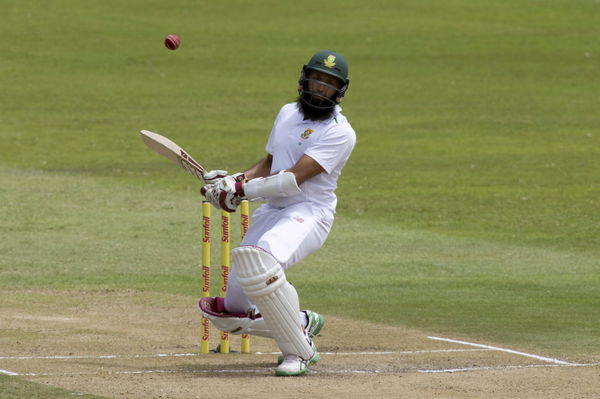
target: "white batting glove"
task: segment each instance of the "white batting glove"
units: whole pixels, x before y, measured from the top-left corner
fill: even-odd
[[[208,184],[202,187],[200,191],[203,196],[217,209],[222,209],[228,212],[234,212],[240,204],[242,199],[244,199],[243,188],[243,184],[245,177],[243,173],[239,173],[229,176],[216,177],[223,171],[212,171],[205,174],[210,178],[215,179],[217,183]]]
[[[219,196],[219,202],[220,208],[227,212],[234,213],[242,201],[242,197],[234,194],[228,193],[224,191],[220,191]]]
[[[227,176],[222,179],[215,185],[215,189],[219,191],[219,202],[220,208],[228,212],[234,212],[244,198],[243,189],[243,185],[244,175],[240,173],[232,176]]]
[[[210,201],[210,199],[206,196],[206,192],[220,180],[227,176],[227,171],[223,170],[211,170],[204,174],[203,179],[205,181],[206,185],[201,188],[200,191],[201,194],[206,197],[206,199]]]
[[[222,179],[214,186],[218,188],[222,191],[231,194],[237,194],[239,195],[244,194],[237,189],[238,183],[234,176],[227,176]]]
[[[208,184],[214,184],[219,183],[217,182],[228,175],[228,174],[226,170],[211,170],[204,174],[203,178],[207,185]]]
[[[223,170],[211,170],[205,174],[203,178],[206,183],[205,187],[202,187],[200,191],[202,195],[208,190],[210,185],[216,185],[220,181],[226,177],[232,177],[239,181],[243,181],[245,177],[243,173],[237,173],[230,176],[227,175],[227,171]]]
[[[220,209],[219,198],[219,191],[215,186],[214,184],[209,184],[211,185],[206,185],[202,187],[200,191],[207,201],[209,201],[212,205],[218,209]]]
[[[211,185],[204,193],[206,200],[210,202],[215,208],[224,210],[231,213],[235,212],[238,206],[240,205],[242,198],[238,195],[229,193],[213,185]]]

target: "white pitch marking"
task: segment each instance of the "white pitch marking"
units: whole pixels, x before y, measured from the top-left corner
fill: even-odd
[[[458,372],[479,371],[490,371],[508,369],[538,368],[557,367],[562,367],[561,365],[549,364],[543,364],[539,365],[528,365],[516,366],[518,365],[510,366],[493,366],[471,367],[463,368],[441,369],[422,369],[416,370],[420,373],[454,373]]]
[[[113,371],[105,373],[91,372],[43,373],[35,373],[31,372],[23,373],[11,373],[10,376],[48,377],[51,376],[74,376],[97,375],[105,374],[110,375],[131,375],[154,374],[169,374],[182,373],[182,370],[126,370],[124,371]],[[219,374],[240,373],[264,373],[269,371],[269,369],[263,369],[259,370],[255,369],[228,369],[214,370],[208,369],[206,370],[195,370],[185,371],[185,373],[200,373],[204,374],[213,373]]]
[[[471,352],[484,351],[488,351],[491,349],[445,349],[441,350],[429,350],[407,351],[376,351],[354,352],[319,352],[320,355],[331,355],[346,356],[361,355],[359,356],[368,355],[392,355],[396,354],[400,355],[409,354],[439,353],[458,352]],[[261,355],[280,355],[282,352],[257,352],[254,354]]]
[[[546,362],[551,363],[563,365],[577,365],[574,363],[566,362],[561,360],[547,357],[540,356],[523,352],[503,348],[480,344],[440,337],[429,336],[428,338],[433,340],[442,341],[465,345],[488,349],[489,350],[499,351],[518,355],[526,357],[532,358]]]
[[[90,359],[106,359],[129,358],[143,358],[166,357],[185,357],[202,356],[196,353],[179,353],[175,354],[149,354],[127,355],[66,355],[44,356],[0,356],[0,360],[38,360],[42,359],[49,360]],[[366,355],[388,355],[401,354],[399,355],[410,354],[437,353],[460,352],[490,351],[490,349],[463,349],[424,350],[414,351],[376,351],[354,352],[318,352],[322,355],[337,355],[341,356]],[[282,352],[255,352],[256,355],[280,355]]]
[[[20,374],[13,372],[12,372],[8,370],[0,369],[0,374],[11,376],[17,376]]]
[[[420,373],[453,373],[457,372],[480,371],[491,371],[502,370],[515,369],[538,368],[563,367],[592,367],[599,366],[600,363],[595,363],[579,364],[571,363],[566,365],[560,364],[549,364],[527,365],[492,366],[473,367],[465,368],[443,369],[422,369],[416,370]]]
[[[475,371],[491,371],[507,369],[541,368],[560,367],[584,367],[599,366],[600,363],[592,363],[588,364],[572,364],[568,365],[548,364],[533,365],[511,366],[497,366],[445,369],[362,369],[328,370],[324,369],[316,370],[309,370],[309,374],[397,374],[414,372],[425,373],[449,373]],[[263,369],[201,369],[184,371],[183,373],[208,374],[262,374],[269,373],[272,369],[267,368]],[[173,374],[182,373],[182,370],[162,370],[142,370],[114,371],[105,373],[108,375],[132,375],[155,374]],[[10,373],[14,376],[45,377],[54,376],[67,376],[100,375],[104,373],[85,372],[63,373]]]
[[[401,355],[410,354],[415,354],[438,353],[461,352],[468,352],[489,351],[489,349],[445,349],[443,350],[428,350],[406,351],[382,352],[319,352],[320,354],[331,355],[374,355],[397,354]]]
[[[120,355],[83,355],[77,356],[69,355],[47,356],[10,356],[0,357],[0,360],[36,360],[43,359],[54,360],[77,359],[105,359],[128,358],[143,358],[166,357],[177,357],[196,356],[200,356],[195,353],[182,353],[180,354],[164,354]]]

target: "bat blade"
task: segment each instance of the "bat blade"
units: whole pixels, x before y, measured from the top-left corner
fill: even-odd
[[[154,151],[182,167],[186,171],[202,182],[204,182],[204,176],[206,173],[206,169],[202,166],[177,144],[171,140],[159,134],[146,130],[141,130],[142,139],[147,146]]]

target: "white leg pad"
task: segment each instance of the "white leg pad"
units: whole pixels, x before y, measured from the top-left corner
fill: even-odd
[[[280,348],[284,354],[295,354],[306,360],[312,359],[314,353],[310,339],[305,333],[304,329],[299,320],[299,301],[295,288],[287,282],[284,272],[280,265],[272,255],[257,247],[247,246],[241,246],[233,250],[231,254],[232,265],[237,268],[239,282],[246,295],[257,305],[266,324]]]
[[[235,335],[248,334],[270,338],[274,338],[271,330],[267,328],[263,318],[253,320],[249,318],[222,318],[211,316],[206,316],[218,330],[228,332]]]
[[[233,314],[227,313],[224,309],[222,298],[214,297],[202,297],[198,303],[198,310],[205,318],[209,319],[218,330],[228,332],[235,335],[244,334],[250,334],[269,338],[273,338],[271,331],[267,326],[263,318],[259,314],[254,318],[244,314]]]

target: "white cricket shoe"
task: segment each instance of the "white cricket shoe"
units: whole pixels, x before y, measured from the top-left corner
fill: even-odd
[[[325,317],[313,311],[309,310],[302,311],[307,315],[308,325],[304,329],[306,334],[311,340],[320,333],[325,324]],[[284,360],[284,354],[278,356],[277,363],[279,366]],[[321,358],[319,357],[308,365],[311,365],[317,362]],[[317,353],[317,349],[313,340],[312,344],[313,348]]]
[[[315,352],[311,359],[307,361],[297,355],[289,354],[285,356],[282,363],[277,367],[276,372],[276,376],[298,376],[303,374],[307,372],[309,366],[319,361],[320,357],[319,353],[315,349]]]

